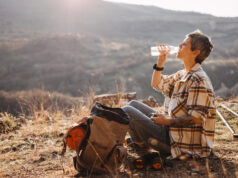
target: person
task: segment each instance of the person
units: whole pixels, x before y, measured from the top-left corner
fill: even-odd
[[[133,142],[140,146],[144,146],[155,149],[165,156],[170,156],[173,158],[185,159],[191,156],[202,157],[206,157],[210,155],[213,146],[214,138],[216,113],[214,91],[210,79],[204,71],[201,66],[203,62],[209,55],[213,48],[213,46],[210,37],[197,30],[188,34],[183,42],[179,45],[179,49],[177,54],[177,58],[181,59],[184,64],[184,69],[177,72],[171,75],[163,75],[161,73],[164,68],[164,64],[169,53],[169,51],[165,45],[160,45],[159,54],[157,62],[158,63],[153,66],[154,72],[153,72],[151,84],[154,89],[162,93],[165,97],[165,113],[159,113],[141,102],[135,100],[130,102],[122,108],[130,117],[129,133]]]

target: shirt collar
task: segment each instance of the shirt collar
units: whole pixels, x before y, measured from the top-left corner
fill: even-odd
[[[186,71],[184,68],[184,74],[182,78],[181,79],[182,82],[186,82],[186,81],[190,76],[193,72],[195,72],[199,70],[201,66],[201,64],[197,63],[189,70],[191,71],[187,72]]]
[[[190,69],[189,73],[190,72],[195,72],[199,70],[201,66],[201,64],[197,63]]]

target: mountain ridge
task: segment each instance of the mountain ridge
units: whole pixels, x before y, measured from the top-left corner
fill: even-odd
[[[145,97],[151,95],[156,95],[158,100],[163,100],[150,86],[152,71],[152,66],[156,59],[150,56],[150,46],[162,43],[177,45],[182,41],[186,34],[198,28],[212,37],[215,47],[209,58],[205,68],[213,83],[215,90],[219,89],[222,83],[229,88],[235,86],[237,82],[238,33],[238,18],[220,18],[209,15],[202,15],[197,13],[183,12],[177,12],[156,7],[148,7],[96,1],[81,0],[82,4],[74,7],[74,11],[66,4],[61,4],[68,1],[44,0],[37,4],[29,0],[18,1],[14,0],[5,1],[0,0],[0,90],[13,91],[44,87],[48,90],[61,92],[76,96],[88,91],[90,87],[94,88],[98,94],[105,93],[115,93],[117,84],[124,85],[125,90],[138,92],[138,97]],[[168,75],[184,67],[182,63],[173,56],[169,56],[165,71]]]

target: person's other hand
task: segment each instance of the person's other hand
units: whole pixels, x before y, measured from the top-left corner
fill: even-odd
[[[164,125],[169,126],[170,123],[168,118],[164,115],[163,114],[155,113],[153,117],[150,119],[153,121],[155,121],[153,122],[159,125]]]

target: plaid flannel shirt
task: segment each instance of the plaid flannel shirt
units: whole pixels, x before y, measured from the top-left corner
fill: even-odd
[[[162,75],[162,78],[158,86],[153,88],[163,93],[166,97],[165,101],[165,110],[168,114],[170,118],[174,118],[189,115],[193,116],[196,118],[203,118],[203,124],[180,128],[170,127],[171,153],[173,158],[179,157],[186,154],[193,155],[197,155],[201,157],[205,157],[209,155],[213,146],[215,129],[216,110],[215,105],[214,93],[212,85],[208,77],[202,68],[200,64],[196,63],[193,67],[189,72],[184,71],[186,70],[181,70],[174,74],[170,75]]]

